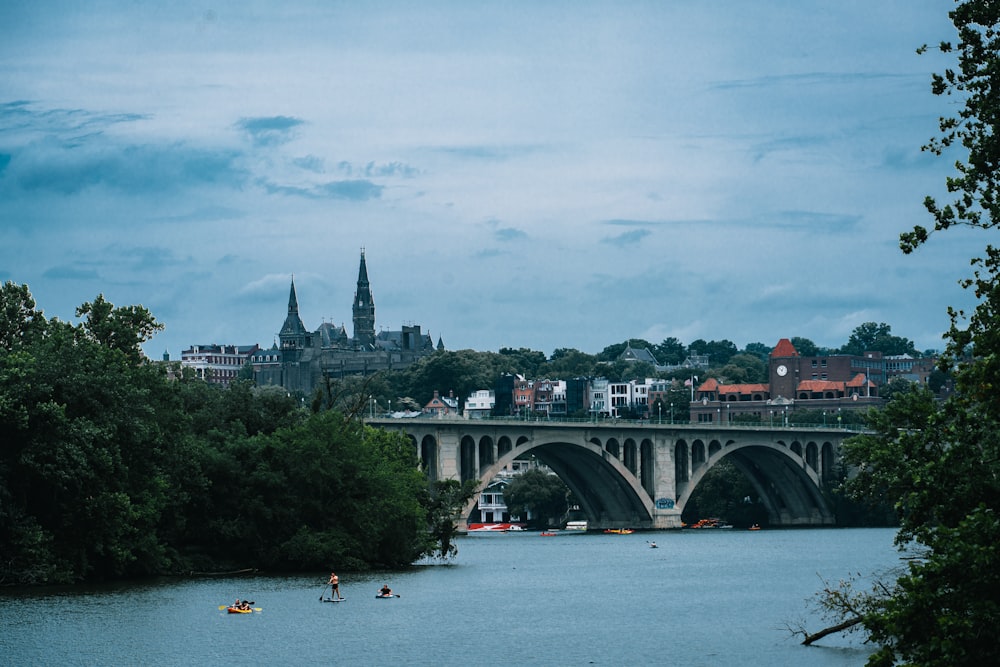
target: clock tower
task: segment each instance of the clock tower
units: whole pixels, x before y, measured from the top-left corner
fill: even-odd
[[[781,397],[787,399],[794,399],[799,380],[799,355],[789,339],[781,339],[771,353],[769,359],[769,370],[770,396],[772,400]]]

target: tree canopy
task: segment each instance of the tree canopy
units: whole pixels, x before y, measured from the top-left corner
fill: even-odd
[[[911,552],[905,572],[893,582],[882,583],[868,593],[855,593],[849,585],[828,591],[820,598],[824,608],[851,618],[841,624],[858,623],[877,648],[868,665],[911,664],[929,666],[984,665],[1000,662],[1000,647],[993,631],[1000,619],[1000,402],[997,398],[997,379],[1000,375],[1000,251],[988,242],[982,256],[972,259],[973,275],[964,284],[979,299],[972,313],[953,310],[941,370],[954,373],[956,392],[940,403],[926,390],[895,392],[883,411],[870,416],[871,432],[848,442],[844,459],[860,471],[848,486],[858,498],[889,501],[901,526],[896,541]],[[933,77],[932,93],[955,98],[957,113],[939,120],[940,133],[923,148],[936,154],[958,152],[955,175],[947,178],[948,204],[928,196],[924,204],[935,222],[931,231],[919,225],[899,237],[902,251],[910,254],[929,241],[933,233],[959,226],[993,231],[1000,223],[998,180],[1000,100],[1000,4],[986,0],[959,2],[949,15],[958,33],[958,43],[941,42],[940,52],[957,56],[957,66]]]
[[[64,583],[183,572],[245,568],[304,569],[399,567],[440,549],[443,518],[455,513],[445,493],[433,497],[407,437],[366,427],[328,402],[312,413],[282,390],[239,380],[224,389],[195,378],[193,373],[143,360],[137,347],[160,326],[142,306],[117,308],[100,297],[78,309],[81,325],[45,319],[26,286],[7,283],[0,287],[0,521],[0,584]],[[342,393],[364,395],[362,390],[349,387]]]

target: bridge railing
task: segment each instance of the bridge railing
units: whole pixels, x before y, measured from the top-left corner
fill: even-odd
[[[556,416],[497,416],[467,417],[456,415],[447,415],[421,414],[414,416],[397,417],[390,414],[375,416],[367,421],[396,421],[400,422],[415,421],[419,422],[434,421],[444,421],[458,423],[499,423],[503,424],[534,423],[610,425],[645,426],[657,427],[668,426],[681,427],[746,429],[750,428],[799,430],[804,429],[829,429],[853,432],[861,432],[866,430],[865,425],[831,421],[817,423],[813,422],[807,423],[780,420],[764,422],[753,421],[713,422],[701,422],[661,419],[632,419],[608,417],[604,416],[587,418]]]

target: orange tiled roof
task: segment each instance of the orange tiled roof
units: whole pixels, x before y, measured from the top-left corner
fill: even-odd
[[[858,373],[855,377],[846,383],[846,386],[851,387],[856,387],[875,386],[874,383],[869,380],[866,383],[866,376],[862,373]]]
[[[741,394],[751,394],[759,392],[768,393],[770,389],[769,385],[757,383],[758,384],[724,384],[719,386],[719,390],[720,394],[732,394],[736,393]]]
[[[697,391],[702,392],[706,392],[717,391],[719,384],[715,378],[709,378],[704,382],[697,389]]]
[[[796,391],[822,392],[828,390],[843,390],[845,385],[843,382],[839,382],[824,380],[806,380],[800,382]]]
[[[787,357],[800,356],[794,347],[790,340],[786,338],[781,338],[770,356],[775,357]]]

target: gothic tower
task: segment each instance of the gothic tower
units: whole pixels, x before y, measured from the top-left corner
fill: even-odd
[[[280,345],[284,361],[297,361],[306,345],[307,330],[299,317],[297,299],[294,283],[294,278],[292,278],[288,304],[288,313],[279,334]]]
[[[375,308],[369,282],[364,251],[362,248],[356,293],[354,298],[353,309],[354,344],[358,349],[373,349],[375,342]]]

